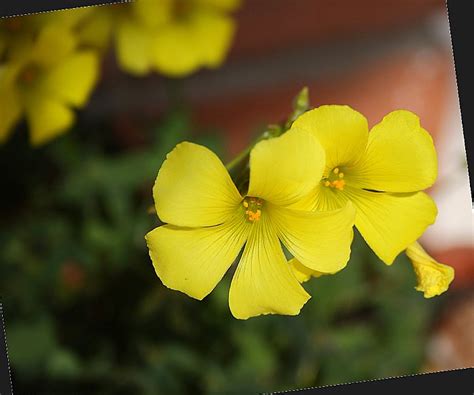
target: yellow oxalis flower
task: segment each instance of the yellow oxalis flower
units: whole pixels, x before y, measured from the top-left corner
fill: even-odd
[[[94,51],[77,49],[77,39],[67,24],[49,24],[41,28],[37,34],[32,35],[24,34],[10,50],[7,63],[0,64],[0,142],[4,142],[8,137],[11,130],[24,115],[28,121],[30,136],[30,142],[34,145],[42,144],[64,132],[74,123],[74,116],[73,107],[80,108],[87,102],[90,93],[97,79],[99,63],[97,55]]]
[[[248,190],[242,197],[222,163],[214,153],[202,146],[185,142],[178,145],[167,157],[159,172],[153,190],[156,210],[161,220],[167,224],[147,233],[146,240],[156,273],[166,287],[183,292],[200,301],[212,291],[244,248],[230,287],[229,303],[232,314],[240,319],[266,314],[296,315],[310,297],[293,274],[282,249],[280,242],[306,266],[318,271],[333,273],[345,267],[349,258],[353,232],[352,228],[355,212],[351,204],[333,211],[317,212],[296,210],[293,205],[316,187],[324,168],[324,153],[314,137],[307,133],[289,132],[280,137],[259,142],[252,150],[250,156],[250,180]]]
[[[445,292],[454,278],[454,269],[447,265],[436,262],[422,247],[417,241],[409,246],[406,251],[406,255],[410,258],[417,278],[417,283],[416,290],[423,292],[425,298],[430,298],[441,294]]]
[[[239,1],[231,0],[138,0],[129,4],[119,5],[101,10],[84,27],[81,34],[85,41],[102,47],[111,35],[113,37],[119,64],[125,71],[138,76],[144,75],[152,71],[157,71],[170,76],[181,77],[195,71],[201,67],[215,68],[221,65],[233,38],[236,25],[228,13],[239,5]]]
[[[304,202],[304,206],[317,210],[330,210],[344,206],[350,200],[356,208],[355,225],[369,245],[382,261],[389,265],[393,263],[396,256],[419,238],[428,226],[434,222],[437,214],[437,209],[433,200],[422,191],[433,184],[437,176],[437,157],[431,136],[420,125],[419,118],[413,113],[403,110],[391,112],[369,132],[366,117],[347,106],[326,105],[304,113],[293,123],[292,128],[312,133],[320,142],[326,152],[326,164],[323,176],[309,199]]]

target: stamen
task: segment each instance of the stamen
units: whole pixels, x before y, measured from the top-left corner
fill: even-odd
[[[323,179],[324,186],[332,188],[339,190],[343,190],[345,185],[344,174],[338,167],[336,167],[329,173],[328,177]]]
[[[243,201],[242,203],[244,207],[245,208],[246,208],[245,212],[246,218],[248,221],[253,222],[257,221],[261,218],[262,212],[263,200],[253,197],[246,197]]]
[[[35,81],[39,73],[39,72],[38,68],[34,65],[27,65],[21,72],[19,75],[19,81],[22,83],[26,84],[30,84],[34,81]]]

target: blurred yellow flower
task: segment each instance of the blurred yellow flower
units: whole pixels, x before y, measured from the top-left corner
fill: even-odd
[[[310,297],[293,274],[279,242],[284,244],[290,253],[312,270],[333,273],[345,267],[349,258],[355,211],[350,203],[338,210],[322,212],[296,210],[293,205],[316,187],[324,168],[324,152],[314,137],[308,133],[289,132],[280,137],[259,142],[250,152],[250,180],[248,190],[242,197],[219,158],[205,147],[185,142],[178,145],[167,157],[159,172],[153,190],[156,210],[161,220],[167,224],[147,233],[146,239],[155,271],[165,286],[201,300],[212,291],[244,248],[230,288],[229,303],[232,314],[239,319],[265,314],[297,315]]]
[[[15,44],[7,48],[8,53],[7,60],[0,64],[0,142],[5,142],[17,122],[25,115],[28,122],[30,135],[30,142],[34,145],[42,144],[66,131],[74,122],[73,107],[80,108],[85,104],[97,79],[99,64],[97,54],[92,51],[79,49],[77,39],[65,22],[55,24],[44,24],[36,34],[17,34]]]
[[[445,292],[454,278],[455,273],[452,267],[437,262],[428,254],[417,241],[409,246],[406,251],[406,255],[410,258],[417,278],[417,283],[416,290],[423,292],[425,298],[430,298],[441,294]]]
[[[369,245],[382,261],[389,265],[392,264],[397,255],[418,239],[428,226],[434,222],[437,215],[437,208],[432,199],[422,191],[433,184],[437,176],[437,157],[431,136],[420,125],[419,118],[411,112],[402,110],[391,112],[369,132],[366,117],[347,106],[327,105],[309,111],[300,116],[292,125],[292,130],[300,130],[312,133],[319,141],[325,150],[326,164],[323,176],[309,199],[304,202],[304,206],[312,209],[324,211],[341,207],[348,201],[352,202],[356,208],[355,225]]]
[[[138,0],[129,4],[122,4],[98,10],[82,29],[82,40],[103,48],[112,36],[115,44],[118,63],[122,69],[132,74],[139,76],[155,71],[174,77],[182,77],[202,67],[215,68],[221,65],[230,46],[235,30],[235,23],[228,13],[239,6],[239,1],[233,0]]]

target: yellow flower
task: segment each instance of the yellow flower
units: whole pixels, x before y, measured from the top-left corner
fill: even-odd
[[[391,112],[369,132],[366,117],[347,106],[329,105],[314,109],[303,114],[292,124],[292,129],[310,132],[319,140],[326,153],[326,164],[323,176],[309,199],[305,200],[305,207],[322,211],[341,207],[351,200],[356,208],[355,225],[373,251],[388,265],[392,264],[397,255],[418,239],[428,226],[434,222],[437,214],[437,208],[432,199],[422,191],[433,184],[437,176],[437,158],[431,136],[420,126],[419,118],[411,112],[402,110]]]
[[[232,314],[239,319],[265,314],[297,315],[310,297],[292,273],[281,246],[281,241],[291,254],[313,270],[333,273],[345,267],[349,258],[353,232],[354,210],[351,204],[335,211],[319,212],[296,210],[292,206],[315,187],[324,167],[324,153],[314,137],[306,133],[289,132],[280,137],[259,142],[252,150],[250,156],[250,180],[248,190],[241,196],[219,158],[205,147],[185,142],[178,145],[167,157],[159,172],[153,190],[156,210],[160,218],[166,225],[157,228],[147,234],[146,239],[155,271],[165,286],[201,300],[211,292],[244,248],[230,288],[229,303]]]
[[[0,142],[5,142],[16,123],[25,115],[28,122],[30,135],[30,142],[34,145],[42,144],[64,132],[74,123],[74,115],[72,107],[79,108],[85,104],[96,81],[98,72],[98,58],[95,52],[87,50],[81,50],[77,48],[77,40],[72,31],[65,23],[47,24],[35,34],[28,34],[18,35],[14,47],[8,48],[8,57],[6,63],[0,64]]]
[[[445,292],[454,278],[454,269],[451,267],[437,262],[429,255],[426,252],[417,241],[409,246],[406,251],[406,255],[410,258],[417,278],[417,283],[416,290],[424,292],[424,298],[430,298],[441,294]]]
[[[82,36],[85,41],[103,47],[109,36],[113,37],[119,64],[123,70],[138,76],[144,75],[154,70],[170,76],[181,77],[195,71],[201,67],[215,68],[221,65],[233,38],[235,25],[228,13],[236,8],[239,2],[234,0],[139,0],[132,3],[100,10],[90,20],[83,29]]]

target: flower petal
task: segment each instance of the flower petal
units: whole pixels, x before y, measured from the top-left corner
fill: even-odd
[[[344,191],[357,209],[355,225],[371,248],[382,261],[388,265],[392,264],[397,255],[420,237],[429,225],[433,224],[437,215],[437,208],[433,200],[426,194],[422,192],[408,194],[395,194],[371,192],[348,187]]]
[[[231,284],[229,296],[229,303],[231,311],[234,317],[240,319],[246,319],[254,316],[272,314],[297,315],[310,297],[302,287],[292,272],[286,260],[277,237],[268,220],[264,217],[259,221],[253,224],[252,232],[247,242],[241,259],[239,263]]]
[[[293,258],[288,261],[288,263],[293,273],[299,282],[302,283],[307,281],[312,277],[319,277],[325,274],[317,271],[312,270],[301,264],[296,258]]]
[[[152,59],[151,53],[154,36],[143,26],[135,22],[128,19],[123,19],[118,23],[115,38],[115,43],[118,63],[123,70],[137,76],[142,76],[148,73],[151,69]]]
[[[157,71],[170,76],[177,77],[182,77],[196,70],[202,63],[199,53],[199,47],[194,44],[194,32],[190,23],[184,24],[170,23],[160,29],[160,33],[156,35],[152,44],[151,55],[153,64]]]
[[[77,52],[65,59],[57,65],[53,66],[45,75],[40,82],[40,89],[71,105],[79,107],[83,106],[86,102],[97,80],[99,68],[99,60],[97,54],[91,51]]]
[[[454,269],[447,265],[436,262],[422,247],[417,241],[409,246],[406,251],[406,254],[410,259],[417,277],[418,283],[416,287],[416,290],[423,292],[425,298],[430,298],[444,293],[449,287],[454,278]]]
[[[296,119],[292,126],[294,128],[305,130],[313,134],[319,141],[325,150],[326,156],[326,166],[325,175],[335,167],[352,165],[362,156],[366,148],[368,137],[368,124],[366,118],[358,112],[347,106],[337,105],[325,105],[304,113]]]
[[[437,158],[433,141],[429,133],[421,127],[418,116],[408,111],[400,110],[389,113],[379,124],[374,126],[370,132],[366,154],[350,173],[347,183],[356,187],[381,191],[394,192],[414,192],[428,188],[435,182],[437,175]]]
[[[29,17],[32,19],[27,20],[24,16],[20,17],[30,26],[36,28],[53,25],[57,27],[72,29],[76,27],[84,21],[84,19],[98,11],[94,8],[90,7],[82,7],[80,8],[58,10],[52,13],[48,12],[35,14],[31,14],[25,17]]]
[[[64,104],[57,100],[48,97],[37,92],[32,92],[27,96],[25,105],[26,116],[29,124],[30,132],[30,141],[32,145],[40,145],[45,143],[65,132],[71,127],[74,122],[75,117],[73,112]]]
[[[170,21],[173,17],[173,11],[175,0],[162,0],[158,1],[154,0],[140,0],[130,4],[133,13],[139,22],[148,28],[154,29]]]
[[[239,7],[240,6],[242,1],[240,0],[196,0],[197,5],[202,6],[213,7],[217,9],[219,9],[223,11],[232,11]]]
[[[114,16],[109,9],[99,7],[81,23],[80,27],[77,31],[77,35],[82,45],[102,50],[106,49],[111,38],[115,21]]]
[[[225,222],[240,204],[242,198],[221,161],[214,153],[205,147],[188,142],[184,142],[176,146],[168,155],[159,172],[153,189],[156,211],[163,222],[179,226],[193,227],[218,225]]]
[[[314,189],[320,181],[324,167],[325,158],[323,149],[312,135],[303,131],[292,130],[279,137],[257,143],[250,153],[250,182],[248,195],[261,198],[274,204],[287,206],[295,203]]]
[[[220,66],[223,62],[230,46],[235,32],[235,24],[232,18],[222,13],[200,10],[192,14],[192,28],[194,33],[192,38],[202,64],[214,68]]]
[[[77,44],[77,39],[70,28],[63,25],[51,23],[44,26],[41,30],[35,43],[31,50],[31,57],[36,63],[45,67],[49,67],[61,61],[73,52]]]
[[[316,211],[311,212],[271,206],[268,210],[273,224],[279,237],[293,256],[309,269],[324,273],[334,273],[344,268],[349,260],[353,235],[353,228],[355,216],[355,209],[349,201],[343,208],[331,211],[320,212]]]
[[[346,195],[333,188],[327,187],[323,185],[319,184],[311,193],[302,199],[296,204],[291,207],[296,208],[300,210],[311,211],[327,211],[339,209],[345,206],[349,200]]]
[[[214,227],[198,228],[182,228],[166,225],[157,228],[147,234],[146,239],[150,254],[156,273],[166,287],[180,291],[191,297],[201,300],[211,292],[237,257],[244,244],[249,232],[249,224],[244,221],[242,216],[237,215],[225,223]]]

